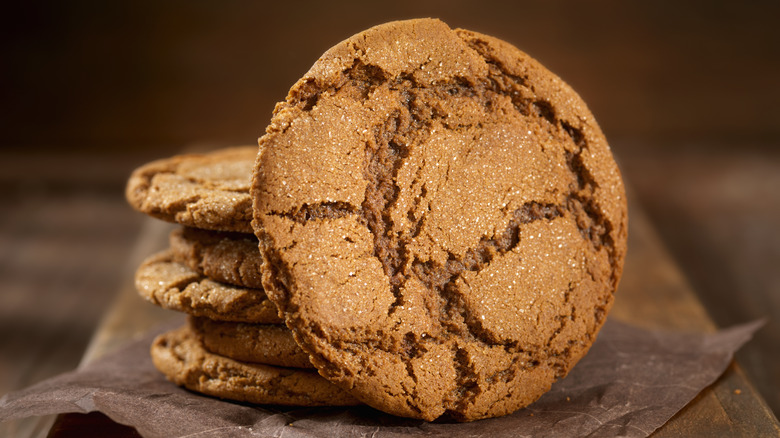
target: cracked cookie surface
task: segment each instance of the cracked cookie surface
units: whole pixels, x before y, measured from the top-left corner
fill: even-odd
[[[171,250],[166,250],[148,257],[136,271],[135,284],[138,293],[148,301],[167,309],[223,321],[275,324],[281,323],[276,306],[268,298],[263,289],[251,289],[228,285],[207,278],[186,266],[174,261]]]
[[[313,368],[308,357],[295,342],[289,329],[281,324],[256,324],[218,321],[200,317],[191,317],[188,321],[189,327],[197,336],[205,349],[216,354],[240,361],[295,368]]]
[[[151,354],[155,367],[174,383],[200,393],[226,399],[262,404],[306,406],[347,406],[360,404],[356,399],[321,377],[315,371],[245,363],[210,353],[203,349],[194,334],[186,326],[158,336],[152,343]]]
[[[265,260],[263,282],[269,298],[277,304],[295,338],[322,375],[373,407],[396,415],[433,420],[442,416],[465,421],[508,414],[534,401],[586,353],[604,322],[622,271],[627,232],[627,207],[621,178],[603,134],[583,101],[568,85],[523,52],[498,39],[465,30],[452,30],[437,19],[387,23],[357,34],[327,51],[277,106],[264,136],[253,176],[254,225]]]
[[[171,232],[169,240],[174,259],[178,262],[187,266],[208,278],[221,282],[249,288],[262,289],[261,268],[263,260],[258,247],[258,241],[254,234],[210,231],[186,227],[182,227]]]
[[[191,227],[213,230],[251,233],[252,202],[249,194],[252,168],[257,152],[257,146],[244,146],[223,149],[203,154],[185,154],[150,162],[136,169],[129,178],[125,192],[128,201],[132,207],[153,217]]]

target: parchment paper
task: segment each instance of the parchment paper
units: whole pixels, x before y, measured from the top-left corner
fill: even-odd
[[[650,331],[609,320],[588,355],[562,380],[533,405],[508,416],[469,423],[431,423],[394,417],[367,407],[339,408],[298,408],[244,405],[198,395],[172,385],[153,367],[148,351],[154,333],[76,371],[60,375],[25,389],[7,394],[0,401],[0,421],[60,413],[100,411],[119,423],[133,426],[145,437],[213,436],[218,437],[355,437],[446,436],[450,438],[485,436],[494,437],[553,437],[610,436],[645,437],[662,425],[724,371],[735,353],[763,323],[754,322],[709,334],[685,334]]]

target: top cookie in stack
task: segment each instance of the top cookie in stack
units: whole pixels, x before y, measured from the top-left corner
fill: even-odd
[[[170,234],[170,248],[145,260],[136,272],[136,287],[141,296],[163,308],[189,313],[188,326],[159,336],[152,345],[152,356],[156,366],[171,380],[198,392],[240,401],[311,406],[357,404],[354,398],[322,378],[314,370],[307,356],[293,340],[291,332],[282,324],[276,307],[264,294],[259,273],[263,260],[259,252],[257,238],[250,232],[249,183],[257,146],[224,149],[204,154],[180,155],[146,164],[132,173],[127,186],[126,197],[133,207],[154,217],[183,225]]]
[[[134,208],[153,217],[191,227],[208,230],[251,233],[252,207],[249,191],[252,168],[258,147],[245,146],[225,149],[205,154],[189,154],[153,161],[135,170],[130,177],[126,189],[126,198]]]

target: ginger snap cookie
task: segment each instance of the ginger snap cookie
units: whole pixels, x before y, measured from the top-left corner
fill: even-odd
[[[211,280],[183,265],[174,261],[171,251],[167,250],[148,257],[136,271],[135,280],[136,289],[143,298],[164,308],[219,320],[271,324],[281,323],[276,306],[268,299],[263,289],[251,289],[228,285]]]
[[[508,414],[534,401],[585,354],[602,326],[621,276],[627,236],[627,206],[621,177],[603,134],[584,102],[568,85],[529,56],[506,42],[468,30],[453,30],[439,20],[427,19],[388,23],[360,33],[329,49],[278,104],[261,143],[252,186],[254,225],[266,263],[263,275],[266,292],[279,308],[297,341],[323,376],[373,407],[396,415],[432,420],[441,416],[466,421]]]
[[[240,361],[287,367],[302,368],[313,368],[308,357],[295,342],[289,329],[285,325],[224,322],[203,318],[194,317],[189,319],[189,325],[191,329],[197,336],[206,350],[216,354]]]
[[[174,230],[170,235],[170,247],[176,261],[213,280],[234,285],[250,288],[262,289],[262,281],[260,273],[260,268],[263,262],[258,246],[258,241],[254,234],[224,232],[220,232],[184,227]]]
[[[226,399],[262,404],[292,405],[301,406],[346,406],[360,404],[357,400],[336,386],[319,376],[315,371],[244,363],[210,353],[203,349],[193,334],[185,327],[163,334],[155,339],[151,347],[151,354],[155,367],[174,383],[200,393]]]
[[[249,190],[252,168],[258,147],[244,146],[223,149],[203,154],[185,154],[150,162],[138,168],[131,174],[126,187],[126,197],[131,206],[140,211],[156,218],[196,228],[225,231],[252,232],[250,223],[252,216]]]

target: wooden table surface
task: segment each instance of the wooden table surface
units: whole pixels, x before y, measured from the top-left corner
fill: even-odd
[[[46,6],[20,1],[5,7],[0,28],[0,103],[0,294],[0,395],[77,366],[97,328],[128,281],[133,250],[147,223],[124,203],[122,190],[130,170],[146,161],[173,154],[186,145],[251,144],[262,133],[274,104],[325,48],[363,28],[393,19],[427,16],[440,17],[450,24],[496,35],[527,51],[571,84],[588,103],[608,137],[625,176],[659,247],[666,248],[658,275],[674,284],[660,306],[639,306],[644,320],[681,328],[700,328],[700,318],[674,317],[693,310],[719,328],[766,316],[768,323],[738,354],[738,362],[774,413],[780,413],[780,226],[780,30],[775,22],[780,10],[778,2],[622,2],[615,0],[592,2],[397,1],[378,6],[343,0],[295,5],[279,3],[145,2],[61,3]],[[30,423],[0,424],[0,436],[30,436]],[[629,275],[621,287],[620,307],[631,298]],[[638,228],[636,209],[632,214],[632,234]],[[690,294],[699,305],[687,307]]]

